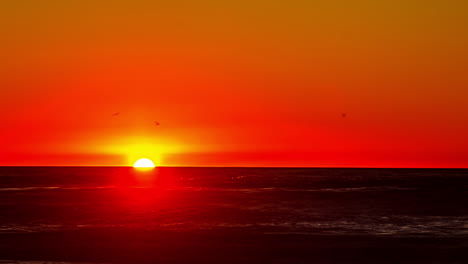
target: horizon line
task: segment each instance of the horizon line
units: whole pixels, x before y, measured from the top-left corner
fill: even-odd
[[[334,167],[294,166],[157,166],[154,168],[255,168],[284,169],[288,168],[292,169],[296,168],[297,169],[429,169],[437,169],[464,170],[468,169],[468,167],[360,167],[358,166],[354,167],[338,166]],[[32,165],[0,165],[0,168],[134,168],[130,165],[117,165],[113,166],[105,165],[38,165],[40,166]]]

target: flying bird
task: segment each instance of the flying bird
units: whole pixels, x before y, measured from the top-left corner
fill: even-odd
[[[161,124],[159,122],[155,121],[154,120],[154,125],[159,126]]]
[[[112,116],[116,116],[120,115],[120,112],[115,112],[117,113],[113,113]]]
[[[342,118],[346,118],[347,116],[347,114],[346,113],[342,113],[341,116]]]

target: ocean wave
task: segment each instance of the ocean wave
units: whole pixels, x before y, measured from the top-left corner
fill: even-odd
[[[118,224],[104,223],[82,223],[62,225],[58,224],[13,224],[0,226],[0,233],[26,233],[60,231],[70,231],[84,229],[127,228],[139,230],[154,231],[160,230],[175,231],[219,230],[221,232],[232,229],[241,229],[244,231],[255,231],[263,233],[288,234],[331,235],[361,235],[384,236],[397,236],[395,237],[410,236],[459,237],[464,237],[468,235],[468,216],[454,217],[432,216],[421,217],[407,216],[400,216],[398,217],[363,217],[359,219],[331,219],[327,218],[311,220],[288,221],[280,220],[273,220],[268,222],[262,221],[254,223],[241,222],[213,221],[204,222],[200,221],[174,221],[148,222],[144,223],[136,221]]]
[[[94,263],[86,262],[66,262],[58,261],[60,262],[52,261],[26,261],[8,260],[0,260],[0,264],[92,264]]]
[[[414,190],[417,188],[413,188],[390,186],[385,186],[383,187],[363,187],[341,188],[310,188],[306,189],[302,188],[294,188],[272,187],[250,188],[228,188],[206,187],[182,187],[167,189],[170,190],[185,190],[189,191],[224,192],[243,192],[247,193],[262,192],[361,192],[384,191],[409,190]]]
[[[36,186],[32,187],[8,187],[0,188],[0,191],[25,191],[46,190],[78,190],[99,189],[109,189],[116,188],[116,186],[92,186],[90,187],[86,186],[74,187],[54,186]]]
[[[364,187],[342,188],[311,188],[307,189],[301,188],[266,187],[254,188],[230,188],[208,187],[186,186],[179,186],[177,187],[163,188],[167,191],[184,191],[207,192],[242,192],[247,193],[270,192],[338,192],[336,193],[345,192],[361,192],[384,191],[407,190],[413,190],[416,188],[409,188],[389,186],[383,187]],[[88,190],[111,189],[119,188],[132,189],[152,189],[152,186],[129,186],[125,187],[119,186],[30,186],[26,187],[6,187],[0,188],[0,192],[12,191],[26,191],[49,190]]]

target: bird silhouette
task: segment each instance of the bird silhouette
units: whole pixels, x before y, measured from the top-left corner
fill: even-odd
[[[159,126],[161,124],[159,122],[155,121],[154,120],[154,125]]]
[[[120,115],[120,112],[115,112],[117,113],[113,113],[112,116],[116,116]]]
[[[347,114],[346,113],[342,113],[341,116],[342,118],[346,118],[347,116]]]

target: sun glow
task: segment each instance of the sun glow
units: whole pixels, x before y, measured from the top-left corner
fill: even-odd
[[[155,167],[155,166],[154,162],[149,159],[145,158],[143,158],[138,160],[134,163],[133,167],[136,168],[150,169]]]

